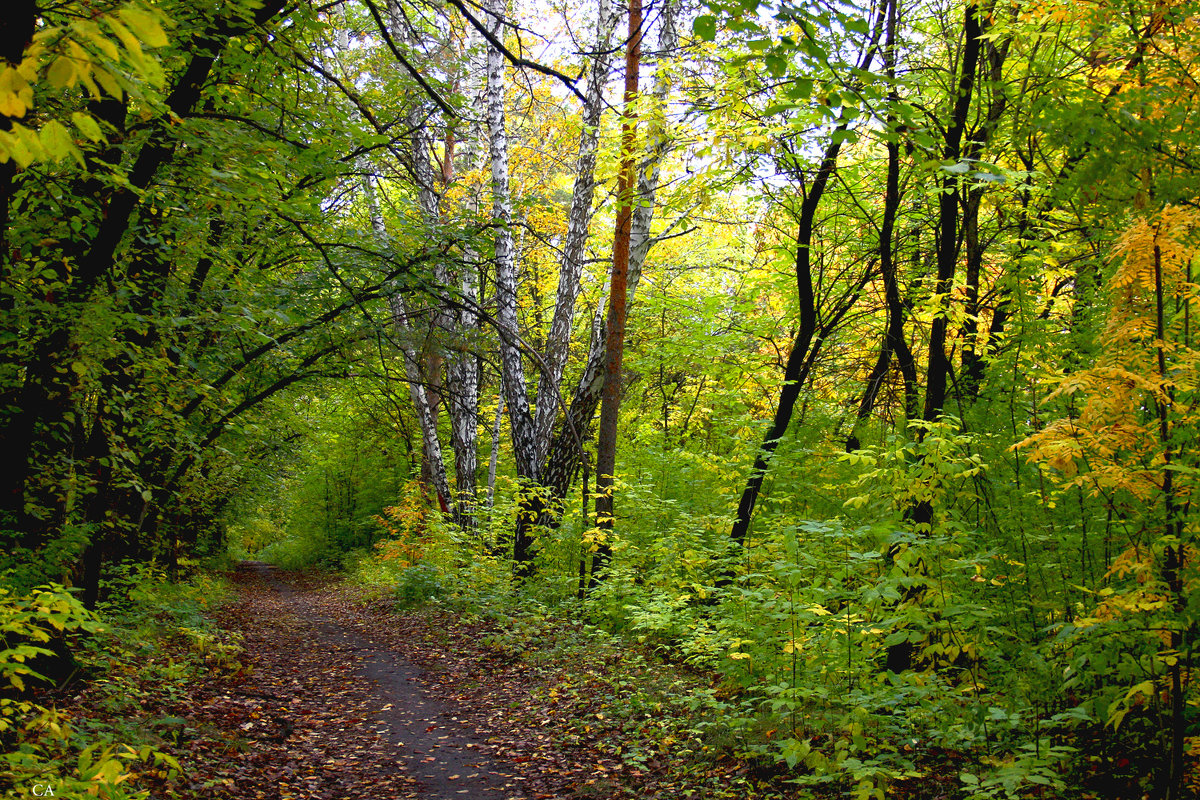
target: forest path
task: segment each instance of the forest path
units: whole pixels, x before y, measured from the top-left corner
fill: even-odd
[[[532,796],[520,785],[524,779],[493,757],[487,738],[468,721],[469,711],[433,694],[422,685],[422,671],[386,640],[387,630],[376,636],[360,613],[324,579],[282,572],[259,562],[243,562],[232,576],[238,599],[225,613],[222,624],[243,634],[249,674],[213,699],[243,710],[246,721],[238,724],[247,751],[237,776],[220,788],[231,797],[313,799],[395,798],[507,800]]]

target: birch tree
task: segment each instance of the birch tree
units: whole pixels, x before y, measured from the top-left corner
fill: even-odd
[[[666,2],[660,10],[657,45],[651,56],[657,63],[651,91],[646,96],[649,120],[646,148],[638,172],[637,201],[633,210],[630,229],[630,249],[626,293],[627,306],[632,304],[653,240],[651,230],[662,161],[673,145],[663,111],[671,85],[668,60],[678,45],[675,2]],[[562,502],[583,459],[582,441],[584,433],[589,429],[599,404],[604,383],[607,330],[606,315],[598,307],[592,319],[588,354],[561,423],[548,449],[542,481],[552,502]],[[553,522],[547,516],[542,522]]]

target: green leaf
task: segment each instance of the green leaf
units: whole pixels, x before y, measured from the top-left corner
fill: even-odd
[[[702,39],[706,41],[714,41],[716,34],[716,18],[711,15],[699,15],[693,22],[693,32]]]
[[[810,79],[798,79],[791,82],[785,90],[786,96],[792,99],[799,100],[807,99],[811,96],[813,88],[813,81]]]
[[[791,110],[802,107],[798,104],[794,103],[777,103],[766,107],[762,112],[764,116],[771,116],[784,113]]]
[[[132,6],[127,6],[119,11],[120,17],[134,34],[140,38],[143,43],[151,47],[165,47],[169,42],[168,37],[154,16],[142,9]]]
[[[55,160],[70,157],[78,153],[68,129],[59,120],[50,120],[44,125],[39,134],[39,141],[50,159]]]
[[[74,112],[72,115],[72,120],[77,128],[85,137],[94,142],[102,142],[105,137],[97,121],[89,114],[82,112]]]
[[[53,62],[47,72],[47,79],[54,88],[66,88],[74,84],[77,74],[73,60],[66,56],[58,56]]]

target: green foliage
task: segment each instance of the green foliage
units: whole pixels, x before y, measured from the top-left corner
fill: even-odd
[[[188,586],[168,584],[160,575],[144,569],[126,569],[111,587],[115,598],[97,614],[84,610],[75,597],[55,585],[41,588],[21,597],[5,589],[0,609],[5,648],[0,654],[0,674],[9,685],[0,695],[0,737],[5,753],[0,764],[0,790],[28,795],[36,784],[58,797],[121,800],[150,797],[149,790],[138,785],[138,772],[152,771],[171,779],[182,770],[152,726],[135,725],[133,715],[156,700],[156,693],[168,696],[198,669],[229,669],[235,665],[237,648],[202,615],[221,597],[218,585],[206,578]],[[84,679],[97,717],[76,716],[43,703],[41,694],[28,694],[28,680],[41,678],[30,667],[30,659],[55,655],[51,650],[17,642],[46,642],[61,641],[77,665],[71,680]],[[189,642],[187,651],[195,654],[194,663],[181,670],[171,667],[159,644],[178,637]]]
[[[419,564],[405,569],[398,577],[393,593],[397,609],[406,609],[436,600],[445,595],[446,588],[437,569],[429,564]]]
[[[93,614],[85,610],[76,598],[59,585],[47,585],[36,589],[28,595],[16,595],[10,587],[0,586],[0,641],[5,649],[0,652],[0,678],[9,690],[24,693],[28,679],[45,682],[48,678],[37,673],[31,665],[39,656],[54,657],[56,653],[44,646],[54,642],[77,643],[81,634],[100,632],[104,629]],[[8,722],[0,722],[0,731],[7,730],[13,726]],[[9,698],[2,701],[6,706],[11,704]]]

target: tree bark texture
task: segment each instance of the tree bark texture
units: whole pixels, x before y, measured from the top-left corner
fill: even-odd
[[[538,480],[537,448],[524,371],[517,311],[518,276],[512,229],[513,216],[509,184],[508,148],[506,126],[504,56],[496,46],[488,45],[486,103],[491,173],[492,218],[495,225],[494,254],[496,277],[497,326],[500,337],[501,382],[508,410],[514,459],[523,494],[532,490]],[[528,507],[529,498],[521,501],[514,539],[513,559],[518,576],[528,573],[532,556],[532,528],[537,513]],[[493,37],[503,39],[504,4],[498,0],[489,0],[486,8],[491,17],[489,28]]]
[[[583,457],[582,445],[599,406],[605,378],[605,356],[607,336],[606,318],[602,306],[593,313],[587,358],[577,381],[563,421],[557,428],[547,453],[541,482],[550,497],[548,512],[554,512],[565,498]],[[635,297],[637,287],[653,241],[650,234],[661,162],[672,145],[664,123],[655,123],[649,129],[646,153],[638,179],[638,201],[632,215],[630,237],[630,255],[627,279],[627,312]],[[676,4],[668,1],[660,10],[658,39],[656,53],[659,62],[650,96],[656,106],[663,106],[671,86],[667,60],[678,44],[678,34],[675,24]],[[542,522],[552,524],[557,516],[549,513]]]
[[[637,114],[635,106],[638,94],[642,31],[642,0],[629,0],[621,145],[621,162],[617,190],[618,207],[615,225],[607,325],[605,375],[597,440],[596,491],[596,526],[603,533],[592,563],[592,578],[600,574],[611,557],[611,538],[614,526],[616,443],[622,384],[621,375],[627,308],[627,282],[630,258],[631,229],[637,182]]]
[[[942,181],[942,189],[938,197],[937,276],[935,291],[938,307],[930,329],[928,362],[926,374],[926,394],[922,417],[932,423],[941,415],[946,399],[950,364],[946,349],[949,302],[957,265],[960,191],[960,177],[948,174]],[[977,68],[981,46],[980,36],[982,32],[979,16],[981,9],[973,4],[968,4],[965,11],[964,32],[965,38],[960,76],[955,99],[944,139],[943,159],[957,163],[962,155],[962,140],[975,90]]]
[[[0,514],[7,513],[16,528],[28,532],[30,545],[36,547],[48,523],[24,514],[35,448],[65,449],[71,447],[70,425],[66,423],[78,390],[77,375],[68,367],[73,354],[69,342],[87,301],[113,276],[120,259],[118,249],[133,225],[146,190],[175,155],[178,143],[172,120],[189,115],[199,103],[203,88],[228,42],[266,23],[282,11],[284,0],[268,0],[249,18],[233,17],[218,19],[191,42],[191,55],[164,101],[164,114],[151,123],[151,134],[133,159],[126,185],[99,187],[94,194],[100,213],[94,235],[64,244],[72,267],[63,273],[64,290],[53,301],[62,314],[43,329],[24,360],[22,386],[9,398],[12,410],[0,427],[0,446],[10,467],[0,476]],[[9,38],[5,43],[7,61],[28,43],[26,20],[17,14]],[[14,187],[10,177],[4,196],[6,205]],[[18,9],[29,10],[24,3]]]
[[[607,0],[599,0],[596,42],[582,118],[574,185],[560,265],[555,307],[542,358],[542,372],[538,387],[535,419],[536,461],[543,464],[549,450],[553,426],[560,410],[562,378],[567,359],[575,314],[575,307],[580,289],[594,196],[599,125],[604,108],[603,92],[611,66],[611,41],[615,19]]]

